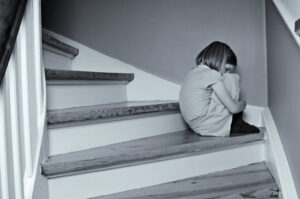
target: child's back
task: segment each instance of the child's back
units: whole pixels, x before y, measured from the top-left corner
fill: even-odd
[[[223,76],[217,71],[211,69],[204,65],[201,65],[189,71],[183,83],[181,88],[179,101],[182,114],[185,120],[195,132],[202,135],[217,136],[228,136],[230,133],[230,129],[232,121],[232,115],[223,104],[216,95],[213,91],[212,86],[216,83],[222,81],[231,95],[234,100],[238,100],[239,94],[239,87],[238,83],[239,77],[237,74],[224,74]]]
[[[179,104],[184,119],[195,132],[202,135],[217,136],[228,136],[235,133],[256,133],[260,132],[258,128],[245,122],[242,117],[247,102],[239,99],[239,76],[236,72],[237,63],[237,59],[235,54],[227,44],[216,41],[213,42],[200,52],[196,58],[196,64],[199,65],[188,73],[182,85],[180,93]]]

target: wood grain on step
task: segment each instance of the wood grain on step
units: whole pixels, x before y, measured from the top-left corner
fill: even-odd
[[[98,81],[102,80],[119,81],[125,81],[129,82],[133,80],[134,78],[134,74],[132,73],[116,73],[100,72],[80,71],[63,70],[49,69],[45,69],[46,76],[46,80],[66,80],[64,81],[71,80],[81,80]]]
[[[94,120],[75,121],[74,122],[60,123],[48,124],[48,129],[62,128],[65,127],[77,126],[84,125],[93,124],[97,123],[98,124],[100,123],[113,122],[125,120],[140,119],[140,118],[153,117],[165,115],[176,114],[180,114],[179,110],[171,110],[169,111],[164,111],[154,112],[139,114],[125,116],[117,117],[105,118],[101,118]]]
[[[68,175],[76,173],[86,172],[90,170],[103,170],[158,161],[200,154],[238,146],[249,143],[263,140],[264,133],[254,134],[232,137],[203,137],[195,134],[190,131],[181,131],[167,134],[144,138],[126,142],[91,149],[77,152],[53,156],[49,158],[47,162],[43,163],[42,167],[42,171],[44,175],[51,177],[62,175]]]
[[[70,54],[74,57],[78,55],[79,53],[79,49],[69,45],[63,42],[62,42],[49,34],[45,31],[43,29],[42,34],[42,39],[43,43],[58,49],[68,54]]]
[[[263,162],[234,169],[186,179],[139,189],[119,193],[95,198],[93,199],[273,199],[278,198],[279,193],[279,189],[271,174]]]
[[[179,110],[179,106],[178,102],[172,101],[142,101],[140,102],[126,102],[109,104],[92,106],[81,107],[53,110],[48,111],[48,124],[53,124],[62,123],[83,121],[90,120],[94,120],[106,118],[120,117],[125,116],[147,113],[166,111],[170,111]]]

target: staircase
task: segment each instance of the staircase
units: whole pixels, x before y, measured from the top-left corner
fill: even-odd
[[[41,173],[48,179],[49,193],[49,199],[80,199],[84,198],[115,199],[180,199],[268,199],[279,198],[279,188],[265,164],[265,129],[261,127],[261,133],[244,135],[238,134],[232,137],[204,137],[194,134],[186,125],[181,117],[178,102],[174,101],[127,101],[126,94],[126,87],[134,78],[134,74],[128,73],[105,73],[50,69],[46,69],[48,110],[48,159],[42,163]],[[44,52],[50,52],[59,59],[75,59],[80,50],[54,38],[49,33],[43,32]]]

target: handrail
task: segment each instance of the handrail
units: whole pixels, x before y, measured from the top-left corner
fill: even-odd
[[[299,48],[300,48],[300,39],[299,35],[295,31],[295,16],[292,16],[291,13],[284,3],[284,1],[282,0],[273,0],[273,2],[278,11],[286,25],[289,31],[292,35]]]
[[[4,13],[1,20],[3,19],[3,18],[8,20],[9,16],[15,15],[9,20],[5,21],[2,24],[0,20],[0,27],[5,27],[6,25],[6,28],[1,28],[0,31],[1,38],[0,39],[0,46],[2,42],[3,43],[0,47],[0,49],[2,49],[5,51],[0,50],[0,84],[1,86],[5,73],[6,69],[12,53],[16,40],[16,39],[20,26],[26,7],[27,3],[28,0],[10,0],[5,4],[0,4],[0,13]],[[8,37],[2,37],[6,35],[7,33]]]

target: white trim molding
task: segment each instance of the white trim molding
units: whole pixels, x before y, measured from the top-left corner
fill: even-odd
[[[40,164],[46,157],[45,148],[45,138],[47,133],[46,111],[47,107],[46,94],[46,82],[44,70],[44,65],[42,57],[42,33],[41,26],[42,28],[41,19],[41,0],[29,0],[27,7],[27,15],[25,19],[27,28],[27,35],[26,39],[30,44],[27,49],[28,60],[30,64],[27,66],[29,85],[31,92],[31,101],[33,101],[37,104],[29,104],[32,119],[31,124],[33,127],[30,133],[31,145],[31,158],[32,163],[31,168],[31,175],[25,176],[24,181],[24,199],[41,198],[47,198],[47,185],[40,182],[41,175],[40,170]],[[32,50],[29,50],[30,46]],[[44,193],[41,192],[42,189]]]
[[[17,89],[16,70],[17,64],[15,56],[15,52],[14,52],[10,61],[10,63],[7,70],[7,80],[8,84],[6,85],[7,87],[9,101],[10,119],[10,126],[12,157],[13,168],[14,178],[14,186],[15,198],[18,199],[22,199],[23,193],[22,178],[23,174],[21,164],[22,166],[21,154],[21,150],[20,139],[21,135],[18,133],[20,132],[19,125],[19,119],[18,114],[19,116],[18,103]]]
[[[252,105],[247,105],[243,115],[243,119],[247,122],[251,124],[259,127],[263,127],[262,114],[265,108],[263,107]]]
[[[7,157],[7,147],[6,138],[5,109],[5,94],[4,85],[6,84],[6,80],[4,78],[2,85],[1,87],[0,85],[0,182],[1,188],[0,186],[1,192],[1,196],[0,194],[1,199],[9,199],[9,184],[7,162],[8,162]]]
[[[268,107],[262,107],[250,105],[247,105],[246,109],[244,112],[244,118],[248,123],[253,124],[260,127],[265,127],[266,131],[266,139],[265,144],[266,160],[265,160],[271,172],[281,189],[282,199],[298,199],[297,193],[294,182],[291,172],[283,146],[280,139],[279,134],[274,121],[271,113]]]
[[[19,199],[48,198],[47,193],[48,186],[37,182],[40,178],[40,164],[44,156],[44,138],[46,134],[46,83],[44,72],[43,61],[41,55],[41,0],[29,0],[22,21],[12,56],[11,56],[7,70],[0,91],[0,190],[0,199]],[[36,197],[38,190],[45,191]]]
[[[262,115],[263,122],[266,128],[267,137],[266,144],[266,150],[267,156],[266,154],[267,159],[266,160],[267,164],[275,179],[281,188],[282,198],[287,199],[298,199],[298,198],[294,182],[288,162],[283,146],[280,139],[278,131],[269,108],[265,108]]]

